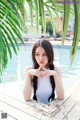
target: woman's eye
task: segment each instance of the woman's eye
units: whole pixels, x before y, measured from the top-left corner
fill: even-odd
[[[35,54],[35,56],[39,56],[39,54]]]
[[[47,56],[47,54],[43,54],[43,56]]]

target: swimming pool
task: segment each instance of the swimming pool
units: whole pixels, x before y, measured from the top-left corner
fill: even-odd
[[[65,46],[63,47],[59,45],[53,45],[54,51],[55,60],[54,62],[55,64],[59,64],[61,68],[62,74],[62,78],[64,86],[65,89],[69,88],[71,85],[75,84],[76,81],[79,80],[80,76],[79,71],[80,73],[80,48],[78,49],[73,63],[71,67],[70,66],[70,46]],[[32,48],[31,44],[26,44],[26,46],[20,46],[20,50],[18,56],[16,56],[13,52],[13,56],[12,60],[10,59],[9,59],[7,67],[3,73],[1,79],[0,77],[0,81],[4,83],[8,82],[17,81],[23,81],[24,79],[24,68],[28,66],[31,66],[32,62],[31,57],[31,52]]]

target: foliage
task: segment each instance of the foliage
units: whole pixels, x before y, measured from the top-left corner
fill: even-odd
[[[12,57],[12,51],[10,45],[11,45],[16,55],[17,54],[18,46],[18,44],[16,38],[18,38],[23,44],[23,39],[21,33],[26,30],[25,25],[25,14],[29,14],[27,13],[29,12],[30,16],[30,21],[32,26],[33,25],[34,19],[33,15],[35,14],[36,29],[38,30],[39,28],[39,19],[41,19],[41,22],[43,27],[43,31],[46,32],[46,20],[45,9],[48,12],[51,19],[50,18],[52,25],[53,29],[55,28],[54,19],[53,19],[55,14],[58,18],[60,21],[59,13],[64,14],[63,32],[63,41],[62,43],[64,44],[65,37],[67,29],[70,16],[70,14],[74,15],[75,17],[74,22],[75,20],[74,29],[74,36],[71,51],[71,61],[73,61],[74,57],[75,54],[78,46],[78,42],[80,37],[80,18],[80,4],[69,5],[67,4],[59,4],[58,5],[57,0],[0,0],[0,73],[6,67],[8,60],[8,54],[11,59]],[[25,5],[24,7],[25,2],[27,3],[29,7],[29,11],[28,10],[26,13]]]
[[[53,35],[53,28],[51,23],[50,20],[47,20],[46,25],[46,32],[48,32],[52,37]]]
[[[6,67],[8,60],[8,54],[11,59],[12,57],[12,53],[10,45],[11,45],[16,55],[17,53],[17,51],[19,48],[17,43],[17,39],[19,39],[23,44],[23,40],[21,35],[21,31],[25,30],[24,29],[24,27],[23,27],[25,23],[24,18],[25,10],[23,4],[20,2],[23,0],[17,0],[19,1],[13,0],[0,0],[0,71],[4,71],[2,70]]]
[[[46,21],[45,8],[47,9],[47,13],[48,12],[51,19],[51,21],[53,29],[55,28],[54,19],[53,19],[55,14],[56,15],[57,15],[58,18],[61,23],[60,18],[60,14],[62,14],[64,19],[63,22],[63,29],[62,36],[63,34],[62,39],[62,45],[64,45],[64,43],[65,39],[68,26],[69,20],[69,19],[71,15],[74,16],[74,24],[75,22],[74,26],[75,30],[74,28],[74,34],[71,50],[70,52],[71,56],[71,65],[74,59],[74,55],[75,56],[78,45],[78,44],[80,37],[80,27],[79,23],[80,25],[79,19],[80,21],[80,4],[77,4],[80,1],[78,0],[76,1],[78,2],[74,4],[74,1],[75,0],[72,0],[73,3],[69,4],[60,4],[56,1],[58,0],[45,0],[47,1],[43,0],[34,0],[33,1],[29,0],[28,0],[32,5],[33,3],[33,9],[31,4],[30,7],[32,11],[34,10],[36,11],[35,15],[36,17],[37,25],[37,27],[39,22],[39,18],[41,18],[41,22],[43,27],[44,33],[46,30]],[[31,18],[32,19],[33,19],[32,15]],[[34,2],[35,1],[36,1],[36,3]]]
[[[56,36],[57,38],[61,37],[61,34],[58,32],[56,32]]]

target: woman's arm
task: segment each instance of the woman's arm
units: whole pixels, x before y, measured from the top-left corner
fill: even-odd
[[[55,86],[57,97],[60,99],[64,99],[64,90],[62,81],[60,69],[56,67],[54,72],[53,73],[54,78],[55,82]]]
[[[41,67],[37,68],[39,69],[35,69],[31,67],[29,69],[28,67],[25,71],[25,83],[24,87],[23,94],[25,100],[29,100],[32,94],[32,87],[33,89],[32,85],[31,80],[34,75],[38,77],[42,76],[41,75],[40,71]]]
[[[31,100],[30,99],[32,93],[32,90],[31,77],[29,73],[28,74],[28,70],[31,68],[29,68],[25,70],[25,83],[23,91],[23,94],[25,101],[27,100]]]

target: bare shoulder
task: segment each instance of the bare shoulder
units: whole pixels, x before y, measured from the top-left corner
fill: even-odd
[[[24,78],[28,77],[27,76],[28,71],[34,67],[30,66],[29,67],[25,67],[24,72]]]
[[[29,70],[33,68],[32,66],[27,66],[29,67],[26,67],[24,71],[25,71],[25,73]]]
[[[61,69],[59,65],[55,65],[55,70],[57,73],[61,73]]]
[[[59,65],[57,65],[56,67],[55,65],[55,70],[60,80],[61,82],[62,80],[62,74],[61,69]]]

